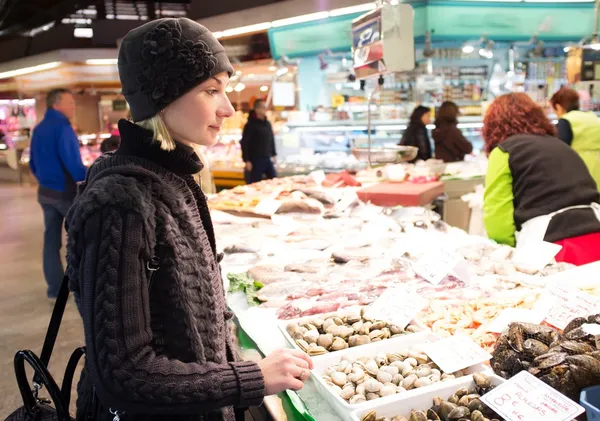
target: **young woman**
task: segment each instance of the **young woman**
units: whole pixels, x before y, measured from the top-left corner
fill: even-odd
[[[399,145],[410,146],[414,146],[418,148],[418,153],[413,162],[420,160],[427,160],[432,158],[432,148],[426,126],[431,122],[431,109],[423,106],[417,106],[412,113],[407,129],[403,133],[402,139]]]
[[[258,363],[238,360],[234,350],[228,321],[233,316],[227,309],[212,224],[205,196],[193,177],[203,166],[191,145],[214,145],[224,119],[234,112],[225,92],[232,69],[222,46],[206,28],[189,19],[162,19],[147,23],[129,33],[123,40],[119,53],[118,63],[123,92],[131,108],[133,122],[119,121],[121,144],[118,151],[103,156],[90,168],[77,200],[68,217],[69,248],[68,253],[70,285],[74,292],[83,320],[87,348],[86,365],[79,386],[77,419],[234,421],[243,419],[242,409],[261,403],[264,396],[302,387],[313,364],[304,353],[288,350],[278,351]]]
[[[558,137],[573,148],[583,159],[598,187],[600,187],[600,119],[592,112],[585,112],[579,111],[580,107],[579,94],[575,90],[568,88],[562,88],[553,95],[550,101],[559,119],[557,127],[558,129]]]
[[[459,111],[458,107],[454,102],[446,101],[440,107],[437,113],[435,123],[436,127],[432,134],[435,144],[435,154],[437,159],[441,159],[445,162],[455,162],[464,160],[465,155],[470,154],[473,150],[473,146],[464,136],[458,126],[457,128]]]
[[[551,242],[561,245],[562,249],[557,256],[557,260],[579,265],[600,260],[600,236],[599,205],[600,197],[594,181],[581,158],[567,145],[556,137],[556,130],[540,108],[525,93],[511,93],[497,98],[489,108],[484,120],[483,134],[489,159],[484,200],[484,223],[488,236],[499,243],[515,246],[517,242],[533,240]]]

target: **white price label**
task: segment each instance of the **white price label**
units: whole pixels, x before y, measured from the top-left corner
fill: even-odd
[[[523,269],[536,273],[545,268],[554,258],[562,248],[562,246],[544,241],[526,241],[517,246],[512,259],[513,263]]]
[[[339,212],[343,212],[349,207],[356,201],[359,199],[354,189],[347,188],[343,190],[342,198],[341,196],[340,200],[334,205],[335,210]]]
[[[545,313],[542,311],[514,308],[509,308],[500,312],[496,318],[488,325],[486,331],[496,333],[502,333],[508,326],[510,324],[514,322],[520,322],[536,324],[540,324],[545,318]]]
[[[253,212],[260,215],[270,216],[274,215],[282,204],[282,202],[278,200],[273,199],[265,199],[260,201],[256,206]]]
[[[404,329],[427,304],[426,300],[416,295],[410,293],[406,290],[402,288],[388,288],[376,301],[366,308],[365,313],[366,316],[375,320],[380,320],[392,323],[400,328]]]
[[[565,328],[572,319],[579,317],[586,317],[600,312],[600,297],[596,297],[579,290],[563,286],[554,286],[545,293],[542,299],[541,307],[547,306],[549,309],[545,319],[551,325],[561,330]]]
[[[565,421],[572,420],[580,414],[584,412],[584,408],[549,386],[526,371],[521,372],[483,396],[481,400],[503,418],[508,421]]]
[[[451,274],[454,270],[464,259],[463,257],[453,252],[441,250],[436,251],[438,252],[428,253],[417,262],[413,267],[416,273],[431,283],[435,285],[439,284],[447,275]]]
[[[492,356],[484,350],[466,335],[458,334],[423,346],[425,353],[439,366],[441,370],[447,373],[452,373],[490,360]]]

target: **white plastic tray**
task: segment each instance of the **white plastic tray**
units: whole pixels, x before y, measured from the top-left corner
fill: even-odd
[[[293,348],[300,349],[296,342],[289,334],[287,330],[287,326],[293,323],[302,324],[308,322],[317,317],[324,318],[328,318],[328,317],[344,315],[348,313],[353,313],[350,311],[342,311],[337,312],[304,317],[295,319],[285,320],[278,321],[278,326],[288,344]],[[421,332],[416,333],[429,333],[432,331],[429,328],[420,322],[414,320],[409,323],[421,329]],[[415,333],[407,333],[397,337],[375,342],[374,344],[385,342],[386,343],[393,343],[407,336],[415,335]],[[319,359],[325,356],[333,354],[336,355],[341,352],[348,351],[347,350],[334,351],[318,356],[311,357],[314,359]],[[362,349],[363,347],[373,345],[370,343],[365,345],[361,345],[353,348],[358,348]]]
[[[387,403],[394,404],[408,400],[412,402],[412,398],[428,390],[437,390],[448,385],[453,387],[460,381],[465,382],[464,377],[437,383],[430,386],[417,389],[413,389],[401,394],[397,394],[358,404],[349,404],[332,390],[325,382],[322,377],[326,369],[336,364],[345,356],[356,358],[367,356],[374,356],[383,352],[387,353],[396,351],[409,349],[423,344],[437,341],[441,338],[430,332],[420,332],[392,339],[369,344],[323,355],[318,358],[313,358],[314,366],[312,373],[322,394],[323,398],[327,400],[343,419],[347,420],[353,411],[362,411],[366,408],[370,408],[375,403],[382,405]],[[483,364],[479,364],[463,370],[468,374],[478,372],[491,371],[491,369]],[[466,378],[470,381],[471,377]]]
[[[409,417],[411,410],[428,410],[433,404],[433,398],[437,396],[446,399],[462,387],[470,388],[474,383],[471,376],[466,376],[451,382],[444,382],[425,388],[417,389],[415,394],[412,395],[409,400],[404,400],[392,402],[384,402],[377,400],[368,402],[360,409],[353,412],[351,416],[351,421],[361,421],[361,418],[370,411],[375,410],[378,417],[386,417],[391,418],[395,416],[400,416]],[[497,375],[486,372],[491,381],[492,385],[497,386],[506,381]],[[405,394],[400,396],[407,396]]]

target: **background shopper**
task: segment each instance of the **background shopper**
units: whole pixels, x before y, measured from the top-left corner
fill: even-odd
[[[445,162],[455,162],[464,160],[465,155],[470,154],[473,150],[473,146],[464,136],[461,131],[457,126],[458,122],[459,108],[454,102],[446,101],[440,107],[436,115],[435,123],[436,127],[432,134],[435,144],[435,154],[437,159],[441,159]]]
[[[400,145],[417,147],[419,150],[416,158],[412,162],[419,160],[423,160],[425,161],[432,158],[432,148],[428,132],[426,126],[431,123],[431,109],[423,106],[417,106],[412,113],[407,129],[404,131]]]
[[[242,157],[245,163],[245,177],[248,184],[254,183],[262,180],[263,178],[270,179],[278,177],[274,165],[276,155],[276,149],[274,135],[272,127],[266,116],[267,109],[265,101],[261,99],[257,99],[254,103],[253,109],[249,116],[248,121],[243,130],[242,140],[241,138]]]
[[[595,181],[598,187],[600,187],[600,119],[592,112],[586,112],[580,111],[580,101],[579,94],[575,90],[568,88],[562,88],[553,95],[550,101],[559,119],[557,127],[558,129],[558,137],[570,146],[581,156]]]
[[[484,223],[488,236],[499,243],[513,246],[522,241],[544,241],[556,243],[563,247],[557,256],[557,260],[579,265],[600,260],[600,222],[597,215],[599,207],[600,195],[582,159],[567,145],[556,137],[556,130],[543,111],[526,93],[511,93],[497,98],[488,109],[484,120],[483,135],[489,160],[484,199]]]
[[[76,195],[76,182],[82,181],[85,177],[86,169],[82,162],[79,146],[79,142],[70,122],[75,112],[75,101],[73,95],[67,89],[54,89],[47,94],[47,109],[44,118],[34,130],[32,135],[30,151],[30,167],[32,172],[39,184],[38,199],[43,211],[45,229],[43,251],[43,269],[47,287],[47,296],[52,299],[57,297],[64,273],[60,252],[62,244],[62,236],[64,219]]]
[[[303,352],[288,349],[275,352],[258,363],[239,360],[233,346],[229,324],[232,314],[227,309],[214,232],[206,198],[193,176],[201,170],[202,164],[192,145],[214,146],[224,119],[235,113],[225,91],[233,69],[222,46],[206,28],[191,20],[169,18],[149,22],[126,34],[119,49],[118,66],[124,94],[131,108],[133,122],[120,120],[121,147],[113,154],[102,155],[90,169],[86,182],[69,215],[69,278],[82,316],[86,340],[86,364],[79,386],[77,418],[84,419],[91,411],[94,420],[114,420],[116,411],[126,421],[156,420],[242,421],[244,408],[261,404],[264,396],[290,389],[300,390],[309,376],[312,363]],[[167,41],[171,48],[161,48]]]

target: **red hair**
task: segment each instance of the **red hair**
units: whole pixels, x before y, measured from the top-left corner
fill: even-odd
[[[512,136],[522,134],[545,135],[556,136],[556,128],[551,123],[540,106],[538,106],[526,93],[510,93],[499,97],[489,106],[484,121],[484,126],[482,130],[482,134],[485,142],[485,150],[488,155],[496,146]]]

